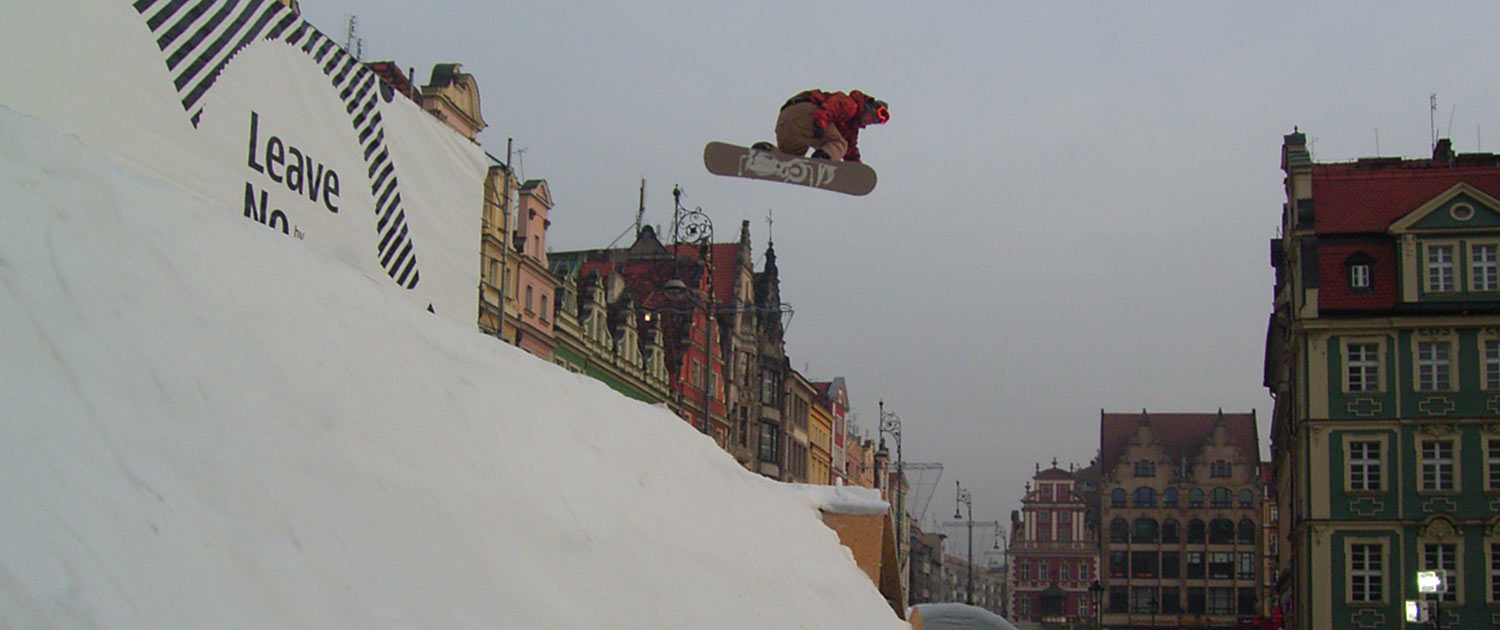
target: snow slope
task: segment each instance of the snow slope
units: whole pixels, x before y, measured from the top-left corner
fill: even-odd
[[[0,628],[359,628],[392,627],[605,628],[905,628],[816,513],[815,498],[746,473],[711,442],[662,409],[640,404],[414,305],[381,280],[172,186],[119,168],[76,138],[0,105],[0,572]]]

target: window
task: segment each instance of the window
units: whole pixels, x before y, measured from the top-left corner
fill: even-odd
[[[1162,608],[1160,612],[1171,614],[1179,614],[1183,612],[1179,587],[1162,587],[1160,600]]]
[[[1109,577],[1114,578],[1124,578],[1128,576],[1128,557],[1127,552],[1121,551],[1111,551],[1109,554],[1109,566],[1108,564]]]
[[[1384,587],[1384,545],[1379,543],[1350,543],[1348,546],[1347,571],[1349,586],[1346,597],[1350,603],[1381,603],[1385,602]]]
[[[1158,602],[1158,593],[1155,587],[1133,587],[1130,592],[1131,596],[1130,613],[1153,613],[1157,612]]]
[[[1109,607],[1107,612],[1114,613],[1126,613],[1129,605],[1129,592],[1126,586],[1111,586],[1109,593]]]
[[[1208,589],[1208,614],[1213,615],[1230,615],[1234,614],[1234,601],[1235,589],[1224,587],[1216,587]]]
[[[1242,552],[1237,554],[1236,575],[1237,579],[1244,580],[1253,580],[1255,577],[1255,554],[1248,552]]]
[[[524,307],[527,314],[534,314],[534,305],[533,286],[528,284],[525,289],[525,302]]]
[[[1030,579],[1030,561],[1018,561],[1017,567],[1018,579],[1022,581],[1026,581]]]
[[[1235,530],[1234,524],[1229,519],[1223,518],[1215,518],[1210,523],[1208,529],[1208,542],[1211,544],[1231,544],[1234,542]]]
[[[1448,391],[1452,389],[1452,343],[1447,341],[1418,341],[1416,353],[1416,390],[1421,391]]]
[[[1202,508],[1204,505],[1205,492],[1199,488],[1193,488],[1189,490],[1189,508]]]
[[[1426,251],[1425,264],[1425,290],[1430,293],[1448,293],[1456,291],[1454,260],[1454,244],[1429,244],[1424,247]]]
[[[1374,392],[1382,389],[1379,352],[1381,344],[1373,342],[1359,342],[1345,344],[1345,390],[1350,393]]]
[[[1492,243],[1486,244],[1474,244],[1470,246],[1470,290],[1477,292],[1488,292],[1500,290],[1500,257],[1497,257],[1497,251],[1500,247]]]
[[[1352,492],[1375,492],[1383,489],[1382,441],[1376,440],[1351,440],[1346,443],[1346,461],[1347,489]]]
[[[1256,594],[1256,589],[1242,587],[1238,589],[1238,609],[1237,614],[1244,616],[1255,615],[1258,611],[1258,598]]]
[[[1157,552],[1143,551],[1131,552],[1131,576],[1138,578],[1156,578],[1159,572],[1159,558]]]
[[[1134,475],[1137,477],[1154,477],[1156,474],[1156,467],[1155,462],[1143,460],[1135,462],[1134,467]]]
[[[1191,587],[1187,589],[1187,606],[1189,614],[1200,615],[1204,614],[1206,609],[1205,602],[1205,589],[1201,587]]]
[[[1018,616],[1024,619],[1030,617],[1031,613],[1031,598],[1023,596],[1017,602],[1017,608]]]
[[[1423,439],[1419,442],[1419,451],[1420,489],[1424,491],[1447,492],[1456,490],[1455,469],[1455,442],[1450,439]]]
[[[1483,368],[1484,390],[1500,390],[1500,341],[1490,340],[1485,340],[1482,345],[1483,349]]]
[[[1077,574],[1079,580],[1090,580],[1090,569],[1088,561],[1079,561]]]
[[[760,441],[758,451],[759,457],[761,462],[778,463],[780,433],[779,428],[775,424],[762,422],[760,426]]]
[[[1447,570],[1449,579],[1448,589],[1442,596],[1442,602],[1457,602],[1458,593],[1462,590],[1461,582],[1463,577],[1458,570],[1457,549],[1457,543],[1424,543],[1423,548],[1422,567],[1427,570],[1438,569]]]
[[[1204,554],[1201,552],[1190,552],[1186,554],[1187,567],[1185,576],[1189,579],[1200,579],[1204,577],[1205,573]]]
[[[1224,460],[1217,460],[1211,464],[1211,477],[1220,478],[1226,478],[1231,476],[1232,470],[1231,464]]]
[[[1111,491],[1111,507],[1117,507],[1121,508],[1126,507],[1127,494],[1125,490],[1121,488],[1116,488]]]
[[[1500,439],[1486,439],[1486,489],[1492,491],[1500,490]]]
[[[1162,492],[1162,507],[1171,508],[1176,508],[1179,504],[1179,492],[1177,488],[1173,487],[1169,487]]]
[[[1159,541],[1159,530],[1157,520],[1142,517],[1135,520],[1133,524],[1133,529],[1132,542],[1140,542],[1153,543]]]
[[[1128,542],[1129,534],[1129,524],[1122,518],[1117,518],[1111,521],[1110,528],[1110,542]]]
[[[1368,290],[1371,286],[1371,266],[1367,263],[1356,263],[1348,265],[1349,273],[1349,287],[1354,290]]]
[[[1195,518],[1189,522],[1187,534],[1187,542],[1191,544],[1200,544],[1205,542],[1206,536],[1206,527],[1204,521]]]
[[[1248,518],[1244,518],[1237,524],[1236,537],[1237,544],[1254,544],[1256,537],[1256,524]]]
[[[1211,500],[1210,504],[1212,508],[1230,508],[1232,501],[1230,491],[1226,488],[1220,487],[1212,490],[1211,495]]]
[[[1058,570],[1058,576],[1060,581],[1070,581],[1070,563],[1064,561],[1059,563]]]
[[[1500,542],[1489,542],[1489,603],[1500,603]]]
[[[1233,575],[1233,565],[1232,554],[1228,552],[1212,552],[1208,554],[1208,577],[1211,579],[1231,579]]]
[[[1169,518],[1162,522],[1161,531],[1161,543],[1176,543],[1180,542],[1180,524],[1174,519]]]
[[[1176,579],[1180,577],[1180,557],[1179,552],[1161,552],[1161,578],[1168,579]]]
[[[1156,492],[1153,488],[1147,487],[1139,487],[1134,492],[1134,503],[1135,507],[1156,507]]]
[[[1254,508],[1254,493],[1248,489],[1242,489],[1238,494],[1238,506],[1241,508]]]
[[[1037,564],[1037,579],[1044,582],[1048,581],[1050,579],[1049,570],[1049,563],[1045,561],[1039,561]]]

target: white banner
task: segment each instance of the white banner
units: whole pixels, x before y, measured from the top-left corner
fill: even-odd
[[[448,317],[471,322],[477,310],[480,222],[485,161],[482,150],[394,91],[338,45],[278,2],[261,0],[0,0],[0,104],[46,121],[134,168],[211,199],[241,217],[358,267]],[[255,261],[245,261],[245,273],[255,273]]]

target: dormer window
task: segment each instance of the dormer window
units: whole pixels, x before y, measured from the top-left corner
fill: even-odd
[[[1356,252],[1345,260],[1345,264],[1347,271],[1348,285],[1351,292],[1358,293],[1369,292],[1373,285],[1373,257],[1363,252]]]

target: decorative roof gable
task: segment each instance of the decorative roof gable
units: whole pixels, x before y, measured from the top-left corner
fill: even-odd
[[[1409,232],[1446,232],[1476,230],[1486,230],[1500,228],[1500,200],[1464,182],[1459,182],[1391,224],[1389,230],[1393,235]]]

